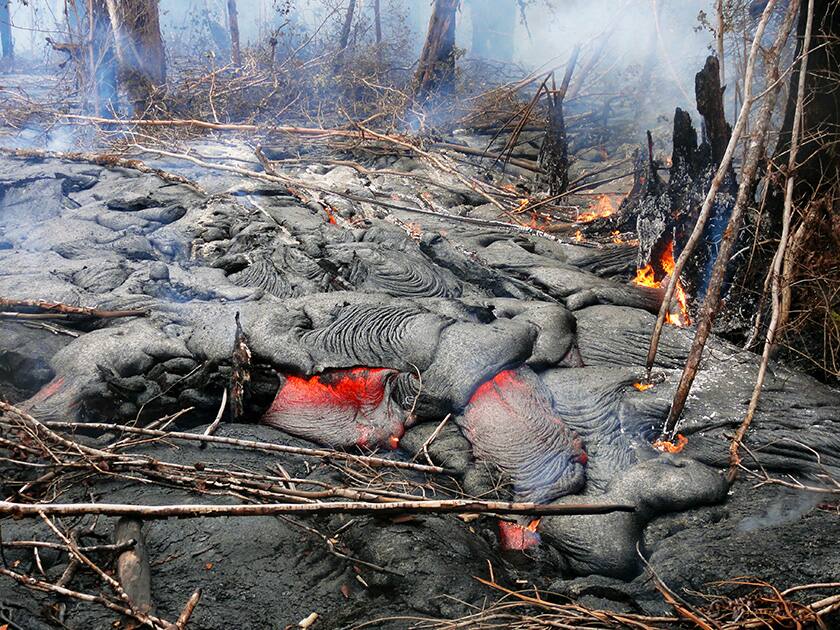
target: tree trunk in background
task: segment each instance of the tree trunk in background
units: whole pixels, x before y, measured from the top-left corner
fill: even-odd
[[[142,112],[154,88],[165,84],[166,80],[165,52],[160,30],[157,0],[106,0],[108,11],[114,34],[120,80],[135,108],[137,115]]]
[[[513,31],[516,24],[516,3],[511,0],[471,0],[469,4],[471,9],[472,29],[472,42],[470,55],[505,62],[511,61],[513,57],[514,43]]]
[[[435,0],[433,11],[430,21],[424,46],[419,61],[415,81],[416,85],[415,94],[419,101],[425,101],[432,91],[450,91],[454,85],[455,67],[455,37],[456,15],[460,0]]]
[[[377,60],[381,63],[383,59],[382,52],[382,35],[381,12],[380,0],[374,0],[374,16],[375,40],[377,47]]]
[[[355,10],[356,0],[350,0],[346,11],[345,18],[340,35],[339,46],[340,51],[345,50],[349,44],[349,38],[351,31]]]
[[[2,49],[2,58],[7,59],[12,59],[14,55],[13,52],[13,41],[11,28],[10,5],[11,0],[0,0],[0,46]]]
[[[796,183],[793,205],[800,206],[808,200],[815,199],[837,183],[838,164],[840,160],[840,92],[838,88],[837,65],[840,58],[840,4],[835,0],[814,0],[813,32],[808,61],[808,74],[806,78],[801,141],[797,156]],[[775,166],[787,164],[796,102],[796,94],[800,71],[797,63],[791,77],[785,116],[773,159]],[[774,234],[780,234],[784,192],[782,185],[771,186],[769,205]],[[806,23],[808,1],[802,0],[797,32],[796,60],[801,56]]]
[[[241,67],[242,63],[241,54],[237,7],[236,0],[227,0],[227,6],[229,27],[231,50],[231,61],[235,67]]]
[[[96,115],[109,117],[118,108],[117,73],[117,65],[114,51],[112,30],[107,8],[104,0],[87,0],[89,54],[88,61],[88,70],[95,94],[93,96]]]

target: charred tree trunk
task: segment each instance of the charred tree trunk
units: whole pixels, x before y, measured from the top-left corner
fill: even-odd
[[[424,46],[419,61],[415,79],[415,96],[420,101],[426,101],[432,91],[451,92],[454,84],[455,70],[455,38],[456,14],[461,0],[435,0],[433,11],[430,21]]]
[[[563,104],[581,47],[576,46],[573,50],[559,91],[555,86],[548,94],[548,117],[546,131],[538,158],[539,165],[545,173],[545,178],[549,187],[549,196],[555,196],[560,195],[566,191],[569,183],[568,174],[569,163],[568,154],[568,143],[566,133],[563,110]]]
[[[12,33],[11,26],[10,6],[11,0],[0,0],[0,48],[2,48],[2,59],[11,59],[14,57]]]
[[[142,112],[155,88],[165,85],[166,79],[165,53],[159,23],[158,5],[156,0],[106,0],[108,11],[114,34],[116,55],[119,63],[119,75],[120,81],[138,113]]]
[[[227,7],[229,28],[231,48],[231,61],[235,67],[240,67],[242,65],[238,19],[238,14],[236,0],[227,0]]]

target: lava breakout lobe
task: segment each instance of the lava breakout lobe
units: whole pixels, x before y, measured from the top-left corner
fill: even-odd
[[[391,369],[358,367],[349,369],[331,370],[310,377],[288,376],[269,409],[261,421],[291,434],[334,447],[365,447],[388,446],[396,448],[404,432],[405,413],[389,396],[399,372]]]
[[[472,446],[476,457],[496,464],[511,477],[517,500],[546,502],[561,496],[579,491],[584,486],[587,457],[581,440],[554,411],[550,393],[532,370],[523,368],[502,371],[477,389],[459,422]]]

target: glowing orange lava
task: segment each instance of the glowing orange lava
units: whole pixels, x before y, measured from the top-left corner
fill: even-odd
[[[653,387],[653,383],[637,382],[633,383],[633,387],[637,389],[639,391],[645,391]]]
[[[639,269],[632,283],[639,286],[645,286],[657,288],[662,287],[665,280],[672,278],[675,265],[673,253],[675,247],[672,240],[668,245],[659,262],[666,275],[664,279],[656,280],[654,268],[650,263]],[[687,296],[678,278],[674,295],[680,312],[671,312],[666,315],[666,322],[679,327],[684,327],[690,325],[691,321],[688,313]]]
[[[503,550],[512,550],[523,551],[540,544],[541,538],[537,531],[540,522],[540,518],[532,520],[527,526],[520,525],[514,522],[502,520],[499,521],[500,545]]]
[[[688,438],[681,434],[677,434],[675,442],[660,439],[653,443],[652,447],[662,452],[675,453],[680,453],[688,443]]]

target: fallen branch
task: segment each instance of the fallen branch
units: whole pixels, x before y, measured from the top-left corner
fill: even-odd
[[[347,513],[365,514],[407,512],[425,514],[461,513],[468,514],[516,514],[540,516],[555,515],[593,515],[617,512],[633,512],[637,507],[627,504],[546,504],[469,500],[449,500],[427,501],[420,500],[383,503],[361,502],[336,502],[227,505],[189,504],[153,506],[148,505],[97,503],[50,503],[28,504],[0,501],[0,516],[8,515],[17,518],[31,518],[43,516],[57,516],[62,517],[92,515],[154,519],[175,517],[180,518],[274,516],[279,514],[294,513],[326,514]]]
[[[211,435],[206,435],[183,432],[166,431],[106,423],[49,422],[45,424],[52,428],[75,429],[94,429],[106,431],[121,432],[160,437],[172,440],[182,440],[224,444],[265,451],[278,452],[323,458],[331,460],[343,460],[362,463],[374,467],[389,467],[409,469],[427,473],[446,473],[445,468],[412,463],[372,456],[361,455],[325,449],[295,447],[276,443],[255,441]],[[1,411],[4,404],[0,402]]]
[[[41,316],[45,315],[48,317],[54,314],[65,316],[80,316],[107,319],[130,317],[146,317],[149,313],[145,310],[107,310],[87,307],[75,306],[59,303],[40,300],[20,300],[4,298],[0,298],[0,309],[33,309],[39,311],[47,311],[47,313],[32,313],[2,312],[0,316],[11,318],[35,314]]]

